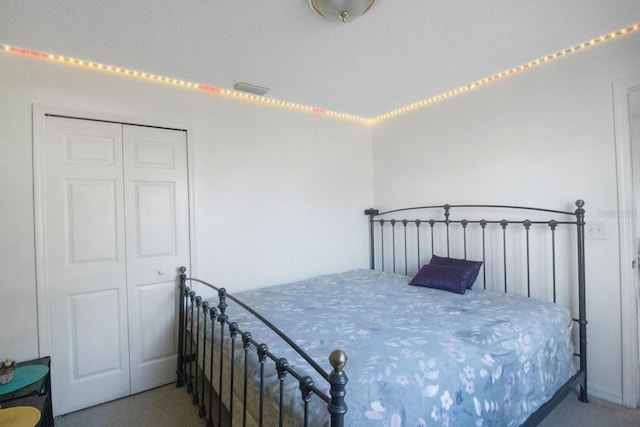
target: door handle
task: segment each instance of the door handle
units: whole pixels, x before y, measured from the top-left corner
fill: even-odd
[[[160,276],[165,274],[167,272],[163,269],[159,269],[157,273],[159,276],[160,274]]]

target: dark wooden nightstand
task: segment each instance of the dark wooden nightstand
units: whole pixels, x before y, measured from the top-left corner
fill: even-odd
[[[43,375],[31,382],[15,390],[11,387],[8,387],[11,383],[0,387],[0,407],[3,409],[21,406],[30,406],[38,409],[41,413],[41,417],[37,426],[42,427],[47,427],[54,426],[54,421],[52,411],[50,373],[50,357],[46,356],[38,359],[17,363],[17,368],[24,367],[41,366],[46,367],[46,370],[42,369]],[[16,370],[16,377],[11,381],[16,381],[21,370]]]

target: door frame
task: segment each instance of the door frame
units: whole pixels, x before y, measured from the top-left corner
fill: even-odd
[[[622,405],[636,409],[640,404],[640,331],[638,283],[638,246],[636,240],[636,233],[638,217],[635,211],[633,181],[633,168],[629,96],[631,92],[640,91],[640,74],[613,81],[613,96],[617,187],[618,196],[619,258],[621,297],[622,384]]]
[[[46,256],[45,227],[45,215],[46,209],[45,196],[42,191],[43,185],[43,166],[44,146],[46,139],[46,116],[50,115],[81,119],[181,130],[186,132],[187,148],[187,171],[189,206],[189,259],[190,263],[187,267],[193,276],[195,267],[195,204],[194,171],[193,126],[168,119],[141,117],[80,109],[69,107],[38,104],[34,103],[32,107],[32,126],[34,213],[35,262],[38,336],[38,349],[40,357],[49,355],[51,351],[51,322],[48,304],[50,300],[47,288],[47,278],[44,260]]]

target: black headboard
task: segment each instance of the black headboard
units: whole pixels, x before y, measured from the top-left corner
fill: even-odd
[[[482,287],[487,288],[489,278],[491,288],[531,295],[532,276],[541,276],[541,271],[545,271],[544,277],[552,283],[552,295],[555,302],[559,277],[570,273],[572,281],[584,281],[584,202],[578,199],[575,212],[530,207],[499,205],[441,205],[413,207],[380,212],[374,208],[364,211],[370,220],[370,268],[412,275],[435,254],[443,256],[483,261],[483,268],[479,280]],[[574,264],[568,269],[566,263]]]

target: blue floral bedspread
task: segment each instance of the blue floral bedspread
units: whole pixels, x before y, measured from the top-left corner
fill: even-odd
[[[464,295],[407,285],[409,277],[370,270],[357,270],[341,274],[321,276],[293,283],[233,294],[280,328],[330,373],[328,355],[335,349],[343,349],[349,357],[345,370],[348,376],[346,426],[518,426],[575,373],[571,335],[572,321],[568,310],[549,302],[484,290],[469,290]],[[267,343],[271,352],[288,359],[292,366],[304,366],[295,354],[283,352],[284,345],[278,338],[262,332],[260,324],[244,315],[244,311],[230,302],[228,313],[230,320],[239,322],[241,329],[250,331],[257,341]]]

